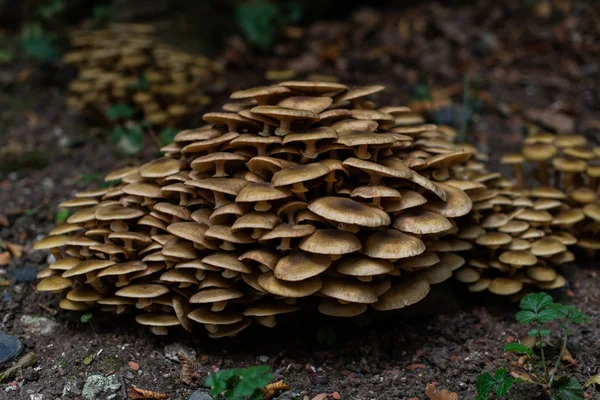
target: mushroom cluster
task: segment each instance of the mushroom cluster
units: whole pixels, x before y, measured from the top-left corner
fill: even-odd
[[[95,305],[115,313],[136,309],[138,323],[150,326],[155,334],[165,334],[168,326],[181,325],[189,331],[199,322],[214,338],[234,335],[255,321],[267,327],[275,326],[275,316],[313,305],[324,315],[343,317],[357,316],[370,307],[379,311],[398,309],[418,302],[428,294],[430,286],[450,278],[466,261],[454,252],[463,250],[471,244],[454,236],[459,231],[454,219],[467,216],[472,208],[471,185],[453,176],[455,168],[465,164],[476,151],[471,146],[456,147],[452,130],[430,125],[404,107],[379,107],[365,98],[384,89],[381,85],[349,88],[340,83],[293,81],[235,92],[222,111],[204,114],[205,127],[180,132],[173,143],[163,148],[165,156],[138,167],[123,168],[106,175],[106,181],[119,181],[111,187],[80,192],[60,205],[78,210],[34,247],[51,251],[57,260],[41,272],[38,290],[64,293],[60,308],[79,311]]]
[[[141,118],[159,126],[172,125],[210,102],[210,98],[204,95],[205,87],[219,75],[220,67],[210,59],[177,50],[157,40],[152,26],[141,24],[113,24],[105,29],[97,30],[80,30],[72,32],[70,39],[73,50],[64,56],[64,61],[75,66],[79,72],[77,78],[70,83],[67,104],[73,110],[85,113],[94,119],[105,120],[106,110],[113,104],[124,103],[131,107]]]
[[[538,133],[526,137],[521,153],[507,154],[500,160],[505,164],[512,165],[518,187],[523,188],[524,174],[522,163],[527,162],[535,163],[535,175],[540,191],[551,191],[555,194],[550,198],[561,202],[555,208],[558,212],[552,224],[560,227],[578,238],[577,246],[583,248],[590,256],[594,256],[596,252],[600,247],[600,147],[593,147],[584,136],[572,134],[562,134]]]

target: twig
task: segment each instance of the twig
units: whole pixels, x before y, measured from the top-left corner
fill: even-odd
[[[23,369],[33,366],[37,363],[37,357],[35,353],[31,352],[25,355],[18,360],[15,365],[9,368],[0,374],[0,382],[3,382],[14,377],[17,373]]]

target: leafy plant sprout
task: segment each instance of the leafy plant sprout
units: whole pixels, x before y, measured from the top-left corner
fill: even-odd
[[[568,376],[556,376],[561,360],[567,348],[568,337],[572,332],[569,327],[571,323],[581,325],[591,321],[574,306],[569,306],[554,302],[551,296],[546,293],[542,292],[525,296],[520,303],[520,311],[516,314],[517,322],[533,327],[528,332],[528,336],[535,338],[535,345],[531,348],[521,343],[509,343],[504,348],[504,352],[513,352],[525,356],[526,363],[523,367],[525,378],[516,378],[509,375],[506,368],[499,368],[493,375],[488,372],[479,375],[476,383],[478,396],[476,400],[487,400],[493,391],[500,398],[504,397],[515,384],[529,384],[539,386],[547,397],[554,400],[570,400],[583,399],[583,390],[579,382]],[[562,335],[562,342],[559,353],[552,369],[548,368],[546,349],[551,332],[548,325],[555,321],[559,323],[558,327]]]
[[[216,398],[220,399],[235,400],[262,400],[265,386],[271,382],[273,378],[268,365],[250,367],[245,369],[232,369],[219,371],[208,376],[204,384],[211,389],[210,394]]]

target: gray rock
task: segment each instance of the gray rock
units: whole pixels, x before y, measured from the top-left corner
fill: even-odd
[[[23,345],[20,340],[16,337],[11,335],[7,335],[0,332],[0,364],[4,363],[13,359],[17,357],[23,350]]]
[[[113,374],[106,377],[101,375],[92,375],[87,378],[82,391],[82,396],[86,399],[91,400],[100,399],[99,394],[106,394],[114,392],[121,388],[121,383],[116,375]]]
[[[37,275],[38,271],[35,267],[27,266],[21,268],[17,268],[10,270],[8,275],[10,279],[14,279],[18,283],[29,283],[37,281]]]
[[[203,391],[198,390],[194,392],[193,392],[188,399],[189,400],[213,400],[213,397],[209,394],[207,392],[203,392]]]
[[[26,333],[34,335],[49,335],[53,333],[59,325],[53,320],[45,317],[32,316],[30,315],[23,315],[20,319],[21,324]]]
[[[269,357],[265,355],[262,355],[258,357],[259,361],[263,363],[265,363],[269,361]]]
[[[81,396],[81,381],[75,378],[71,377],[69,378],[68,378],[63,389],[62,393],[62,397],[66,397],[68,398]]]
[[[170,360],[175,362],[179,362],[177,357],[177,353],[181,353],[193,361],[197,360],[196,359],[196,354],[195,350],[178,342],[166,345],[164,349],[165,357]]]

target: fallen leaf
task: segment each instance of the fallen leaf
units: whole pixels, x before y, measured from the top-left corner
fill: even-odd
[[[193,376],[196,369],[196,364],[190,359],[181,353],[177,353],[176,355],[180,362],[181,366],[180,381],[190,386],[193,382]]]
[[[422,363],[417,363],[419,364],[412,364],[408,366],[407,365],[407,369],[412,371],[413,370],[421,369],[426,368],[426,365]]]
[[[0,214],[0,226],[4,227],[8,227],[9,226],[9,222],[7,217],[3,214]]]
[[[85,365],[89,365],[93,362],[94,358],[94,357],[93,353],[92,355],[89,355],[84,358],[83,361]]]
[[[142,389],[135,386],[133,386],[128,390],[128,395],[129,399],[138,399],[159,400],[163,400],[169,398],[168,394],[156,392],[149,390]]]
[[[329,396],[329,395],[325,393],[321,393],[312,398],[312,400],[327,400]]]
[[[332,395],[333,399],[338,400],[342,399],[341,398],[340,394],[336,391],[337,392],[333,392]]]
[[[23,246],[8,242],[5,242],[8,250],[15,258],[19,258],[22,256],[23,252]]]
[[[459,400],[458,394],[454,392],[450,392],[449,390],[445,389],[438,389],[436,383],[429,383],[426,387],[425,392],[426,396],[431,400]]]
[[[130,361],[128,364],[129,368],[134,371],[138,371],[140,368],[139,364],[133,361]]]
[[[7,251],[0,253],[0,265],[5,265],[9,264],[11,257],[10,253]]]
[[[576,366],[577,364],[577,362],[567,348],[565,348],[565,350],[562,356],[561,361],[568,367]]]
[[[263,399],[268,400],[276,396],[279,392],[288,390],[290,389],[289,385],[285,384],[283,380],[281,380],[274,383],[269,384],[264,388],[264,392]]]
[[[600,385],[600,374],[596,374],[596,375],[591,376],[586,382],[584,386],[587,387],[594,385]]]

